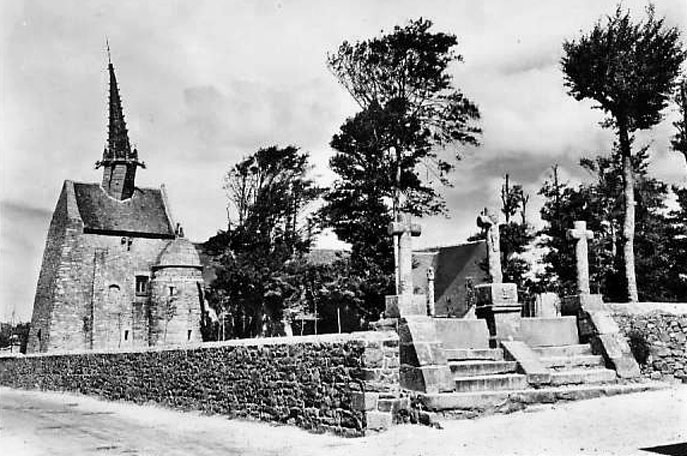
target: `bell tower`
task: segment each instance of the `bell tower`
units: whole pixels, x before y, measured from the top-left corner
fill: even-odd
[[[119,200],[129,199],[134,194],[136,170],[138,166],[145,168],[145,164],[138,160],[138,151],[131,148],[122,108],[122,104],[108,45],[107,49],[108,55],[109,89],[109,116],[107,144],[103,152],[102,160],[96,162],[96,169],[103,167],[102,188],[112,197]]]

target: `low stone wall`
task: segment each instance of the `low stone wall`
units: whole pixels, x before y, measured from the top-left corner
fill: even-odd
[[[644,376],[656,380],[672,381],[681,379],[687,382],[687,303],[639,303],[637,304],[607,304],[613,313],[614,318],[623,333],[627,336],[631,336],[633,332],[642,335],[649,345],[649,355],[646,363],[640,366]]]
[[[398,413],[403,404],[398,393],[398,335],[393,332],[363,332],[349,334],[243,340],[211,343],[187,347],[33,355],[0,358],[0,384],[11,387],[75,392],[115,400],[124,400],[139,403],[153,402],[174,408],[289,424],[318,432],[329,431],[348,436],[361,436],[368,429],[381,429],[391,425],[393,413]]]

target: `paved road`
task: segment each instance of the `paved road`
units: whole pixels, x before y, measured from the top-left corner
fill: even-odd
[[[314,435],[296,428],[271,426],[264,423],[234,421],[191,413],[182,413],[156,407],[107,402],[76,395],[20,391],[0,387],[0,454],[13,456],[52,455],[260,455],[292,455],[360,456],[380,454],[409,455],[625,455],[687,454],[687,386],[677,386],[672,389],[570,403],[540,406],[508,415],[497,415],[474,420],[443,420],[444,430],[415,426],[397,426],[388,432],[359,439],[343,439],[329,435]],[[646,451],[642,449],[683,443],[682,450],[676,447]]]
[[[293,427],[276,427],[264,423],[232,421],[219,417],[211,417],[162,409],[154,406],[137,406],[129,404],[100,401],[83,396],[15,390],[0,387],[0,454],[5,455],[115,455],[264,455],[317,454],[317,452],[301,451],[299,443],[306,441],[323,451],[347,441],[330,435],[314,435]]]

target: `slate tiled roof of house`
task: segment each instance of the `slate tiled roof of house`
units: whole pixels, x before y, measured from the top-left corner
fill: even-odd
[[[165,205],[165,201],[161,189],[137,188],[131,198],[119,201],[110,197],[99,184],[89,183],[73,183],[75,197],[80,216],[84,224],[84,232],[111,234],[127,234],[160,238],[174,238],[174,230]]]
[[[160,255],[157,264],[152,268],[169,267],[193,267],[202,268],[201,262],[196,248],[192,242],[184,238],[178,238],[170,242],[163,250]]]

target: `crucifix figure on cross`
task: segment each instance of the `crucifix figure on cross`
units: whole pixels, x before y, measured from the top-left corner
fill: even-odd
[[[477,226],[486,231],[487,257],[489,274],[491,278],[491,283],[502,283],[503,279],[501,267],[500,237],[499,230],[499,222],[497,216],[484,208],[477,219]]]
[[[593,239],[593,231],[587,230],[585,221],[574,221],[574,229],[568,229],[567,234],[568,238],[576,240],[575,252],[576,254],[577,281],[578,293],[590,294],[588,255],[588,240]]]
[[[413,294],[412,273],[412,237],[418,237],[421,233],[421,228],[419,224],[412,223],[410,215],[398,214],[396,221],[389,224],[388,231],[390,235],[398,237],[398,248],[395,252],[396,280],[396,294]]]

